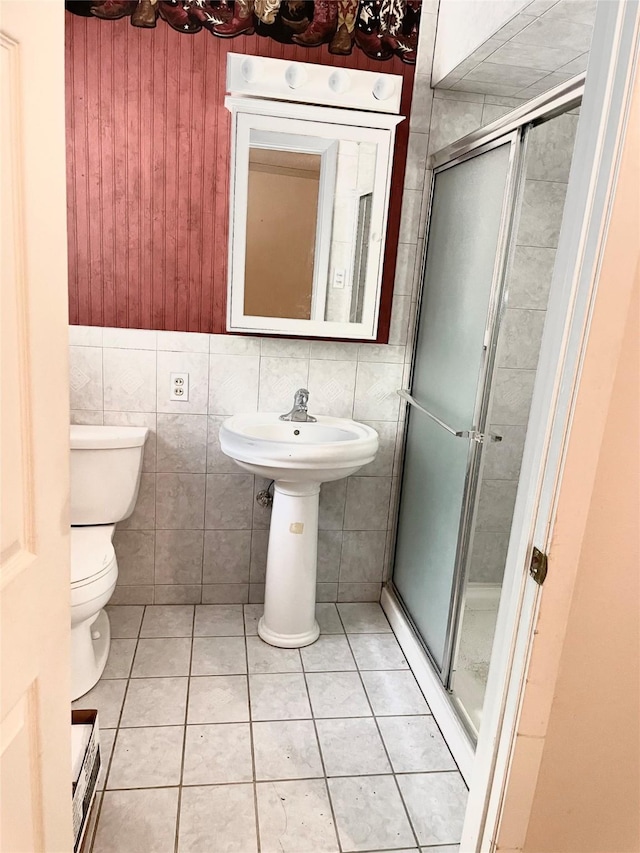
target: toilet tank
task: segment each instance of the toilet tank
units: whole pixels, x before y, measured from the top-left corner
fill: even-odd
[[[133,511],[138,493],[144,447],[148,432],[147,427],[131,427],[71,425],[70,430],[70,472],[71,488],[70,514],[72,525],[91,525],[115,523],[129,517]]]

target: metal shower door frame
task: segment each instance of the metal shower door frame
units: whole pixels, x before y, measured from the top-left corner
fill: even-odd
[[[415,341],[418,335],[424,292],[424,281],[437,175],[501,146],[510,145],[509,159],[485,331],[485,352],[478,382],[472,430],[476,434],[485,432],[489,398],[490,382],[494,367],[499,327],[506,303],[506,284],[513,229],[518,214],[523,182],[524,127],[518,127],[488,141],[480,139],[477,144],[455,154],[448,160],[439,164],[433,171],[430,186],[424,249],[421,264],[420,280],[422,284],[418,300],[409,383],[410,389],[403,389],[402,396],[411,407],[417,404],[411,396],[416,360]],[[472,435],[460,435],[469,445],[462,506],[458,531],[457,546],[442,665],[438,664],[420,633],[391,577],[390,581],[395,594],[446,690],[450,687],[452,665],[469,555],[469,534],[473,527],[477,494],[477,488],[483,443],[474,439]],[[398,503],[394,536],[394,556],[397,548],[397,523]],[[406,448],[406,440],[403,452],[403,465]],[[412,414],[407,411],[407,423]]]

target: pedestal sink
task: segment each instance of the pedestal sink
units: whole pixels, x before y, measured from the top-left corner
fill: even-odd
[[[264,613],[258,624],[258,634],[265,642],[278,647],[292,648],[305,646],[314,642],[319,634],[315,611],[319,492],[321,483],[347,477],[374,460],[378,447],[378,435],[372,428],[349,419],[319,416],[315,422],[282,421],[276,413],[239,414],[224,421],[220,430],[220,443],[222,451],[244,469],[275,481],[273,506],[268,547]]]

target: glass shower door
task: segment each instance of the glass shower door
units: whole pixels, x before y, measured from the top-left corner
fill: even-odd
[[[524,201],[536,197],[547,199],[535,209],[523,202],[522,215],[514,217],[509,251],[512,261],[506,275],[506,297],[500,322],[496,330],[496,355],[490,378],[486,419],[490,430],[503,436],[503,442],[485,448],[478,478],[474,517],[467,539],[469,544],[462,600],[456,624],[456,642],[448,687],[455,706],[469,729],[477,734],[480,727],[514,510],[526,437],[535,376],[542,345],[542,337],[572,159],[579,117],[573,109],[526,129],[526,142],[521,171],[523,175],[522,194]]]
[[[501,249],[504,242],[518,134],[511,135],[438,172],[435,176],[421,305],[409,406],[393,580],[394,587],[443,680],[447,679],[452,650],[452,621],[456,607],[457,581],[464,555],[464,529],[473,495],[473,473],[481,447],[476,432],[484,429],[481,401],[491,325],[501,273]]]

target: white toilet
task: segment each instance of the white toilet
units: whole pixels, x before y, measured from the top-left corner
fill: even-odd
[[[147,427],[121,427],[72,425],[70,429],[71,465],[71,672],[72,700],[82,696],[96,684],[105,668],[110,646],[110,629],[108,616],[104,610],[115,588],[118,572],[116,557],[112,541],[116,523],[130,516],[133,511],[138,494],[144,446],[148,432]]]

